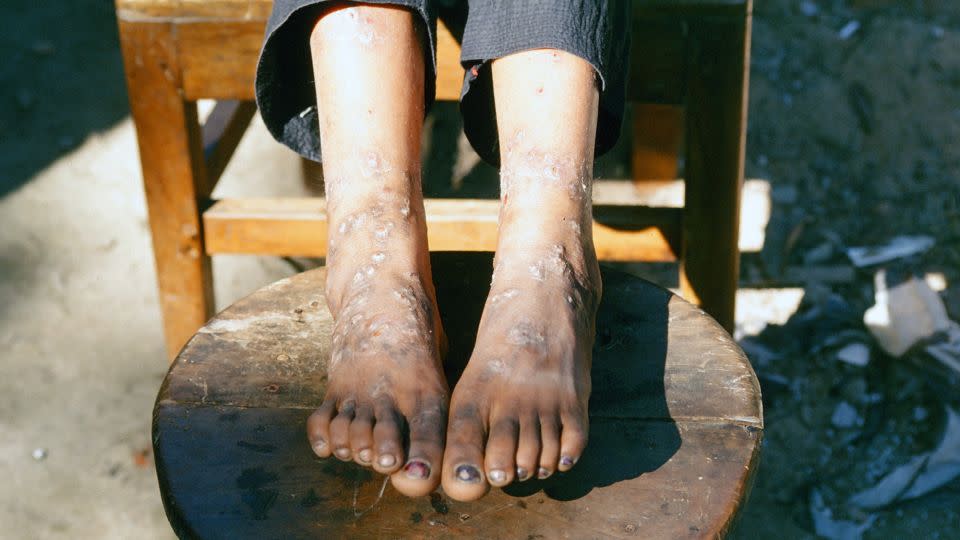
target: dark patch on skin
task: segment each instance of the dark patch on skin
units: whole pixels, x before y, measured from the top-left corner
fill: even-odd
[[[404,472],[408,478],[422,480],[430,477],[431,471],[430,466],[424,462],[419,460],[412,460],[404,466]]]
[[[521,500],[518,500],[516,504],[520,509],[527,509],[527,505],[525,501]]]
[[[446,515],[449,511],[449,506],[440,494],[435,492],[430,494],[430,503],[435,512],[441,515]]]
[[[420,523],[423,519],[423,515],[419,512],[413,512],[410,516],[410,522],[414,524],[416,524]]]
[[[466,483],[478,483],[483,479],[477,467],[470,465],[463,464],[456,467],[455,472],[455,476],[458,481]]]

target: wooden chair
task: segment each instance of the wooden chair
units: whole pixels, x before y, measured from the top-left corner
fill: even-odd
[[[168,517],[179,538],[655,538],[721,538],[730,528],[747,497],[758,462],[763,426],[759,383],[747,359],[725,331],[705,313],[664,289],[623,273],[603,269],[605,293],[596,325],[589,447],[572,471],[548,479],[514,484],[471,503],[454,502],[438,491],[429,497],[406,498],[388,486],[385,477],[335,459],[321,460],[313,455],[305,436],[305,418],[323,401],[332,322],[323,296],[325,272],[322,268],[276,282],[239,301],[212,319],[190,340],[172,366],[159,393],[154,411],[153,440],[160,489]],[[489,285],[492,262],[490,253],[434,253],[433,260],[439,303],[451,346],[446,365],[451,383],[457,378],[473,346],[476,329]]]
[[[171,358],[214,311],[210,255],[224,253],[325,256],[326,224],[322,199],[209,199],[255,109],[252,103],[254,70],[272,0],[115,0],[133,119],[137,130],[168,352]],[[635,0],[632,61],[628,93],[630,101],[683,106],[685,148],[685,205],[681,208],[610,205],[596,205],[595,241],[600,258],[608,260],[680,261],[680,288],[687,299],[700,305],[731,331],[739,258],[737,247],[739,210],[743,170],[748,59],[752,0]],[[496,200],[428,200],[427,205],[432,250],[491,250],[496,244]],[[669,158],[649,166],[649,143],[676,141],[677,128],[662,129],[638,116],[635,120],[634,177],[646,179],[648,171],[676,171],[674,151],[652,153]],[[462,73],[457,42],[441,25],[439,32],[437,99],[458,99]],[[199,99],[218,99],[218,106],[204,126],[199,124],[196,103]]]

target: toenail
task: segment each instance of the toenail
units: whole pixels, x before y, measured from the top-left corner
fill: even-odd
[[[419,460],[415,460],[408,462],[404,469],[404,471],[407,477],[413,479],[425,479],[429,477],[431,472],[430,466],[424,462]]]
[[[346,448],[340,448],[336,450],[335,451],[335,455],[339,458],[345,460],[350,458],[350,450]]]
[[[467,483],[477,483],[481,481],[481,475],[478,469],[471,465],[461,465],[456,468],[455,473],[457,480]]]
[[[392,467],[396,462],[396,458],[392,455],[384,455],[378,458],[378,462],[381,467]]]
[[[364,449],[359,452],[357,456],[360,461],[364,463],[369,463],[371,460],[371,455],[372,453],[370,449]]]
[[[323,440],[318,440],[313,443],[313,448],[315,452],[322,452],[326,451],[327,447],[327,443]]]
[[[543,467],[539,467],[537,474],[538,479],[546,479],[552,474],[551,471]]]
[[[502,470],[496,469],[491,471],[490,471],[488,475],[491,481],[498,484],[504,482],[506,479],[506,473]]]
[[[529,479],[529,473],[526,469],[521,467],[517,467],[516,472],[516,473],[518,480],[523,481]]]
[[[560,460],[560,465],[566,467],[571,467],[575,464],[575,460],[572,458],[568,456],[562,456]]]

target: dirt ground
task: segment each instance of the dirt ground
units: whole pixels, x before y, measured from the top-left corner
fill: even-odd
[[[953,320],[960,320],[960,6],[955,0],[756,0],[754,22],[746,176],[771,182],[773,209],[762,252],[744,255],[741,283],[748,291],[801,286],[806,293],[798,311],[784,324],[741,325],[738,332],[760,378],[764,393],[766,440],[754,489],[733,538],[814,538],[818,531],[833,538],[959,538],[960,480],[920,497],[867,511],[850,504],[849,499],[939,443],[949,407],[960,408],[960,381],[915,350],[899,359],[884,354],[862,324],[863,312],[874,302],[874,268],[852,269],[845,248],[881,244],[898,235],[931,235],[934,248],[886,267],[899,275],[940,273],[947,288],[940,293]],[[149,414],[164,365],[150,248],[111,1],[78,0],[44,8],[26,0],[9,0],[2,9],[12,23],[0,36],[0,145],[0,476],[0,538],[170,538],[159,502],[149,449]],[[458,143],[456,110],[441,106],[428,121],[431,145],[426,173],[437,191],[464,196],[484,192],[497,175]],[[231,194],[288,194],[302,190],[297,159],[271,143],[256,124],[223,182]],[[283,260],[230,256],[216,262],[220,304],[293,271]],[[871,362],[862,368],[837,361],[837,349],[854,341],[868,345]],[[603,176],[625,176],[622,147],[599,164]],[[267,176],[289,178],[283,185],[264,185]],[[760,306],[754,320],[776,320]],[[644,275],[664,275],[659,269],[643,267]]]

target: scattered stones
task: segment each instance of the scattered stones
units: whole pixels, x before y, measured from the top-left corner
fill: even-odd
[[[887,245],[864,247],[852,247],[847,249],[847,255],[856,267],[867,267],[922,253],[934,246],[935,240],[929,236],[896,236]]]
[[[844,25],[837,33],[838,38],[843,41],[847,40],[853,36],[859,30],[861,25],[859,21],[855,20],[851,20]]]
[[[814,17],[819,14],[819,8],[816,3],[811,0],[802,0],[799,5],[800,12],[807,17]]]
[[[888,289],[886,271],[882,270],[875,275],[875,305],[864,313],[864,323],[884,350],[893,356],[901,356],[912,346],[921,340],[931,337],[936,333],[948,330],[951,325],[942,300],[924,281],[911,277],[907,281]]]
[[[839,350],[836,355],[837,359],[848,364],[860,367],[864,367],[868,365],[870,360],[870,350],[868,346],[862,343],[849,343]]]
[[[845,401],[841,401],[836,407],[831,418],[831,424],[836,427],[842,429],[848,429],[856,427],[863,422],[854,406]]]

